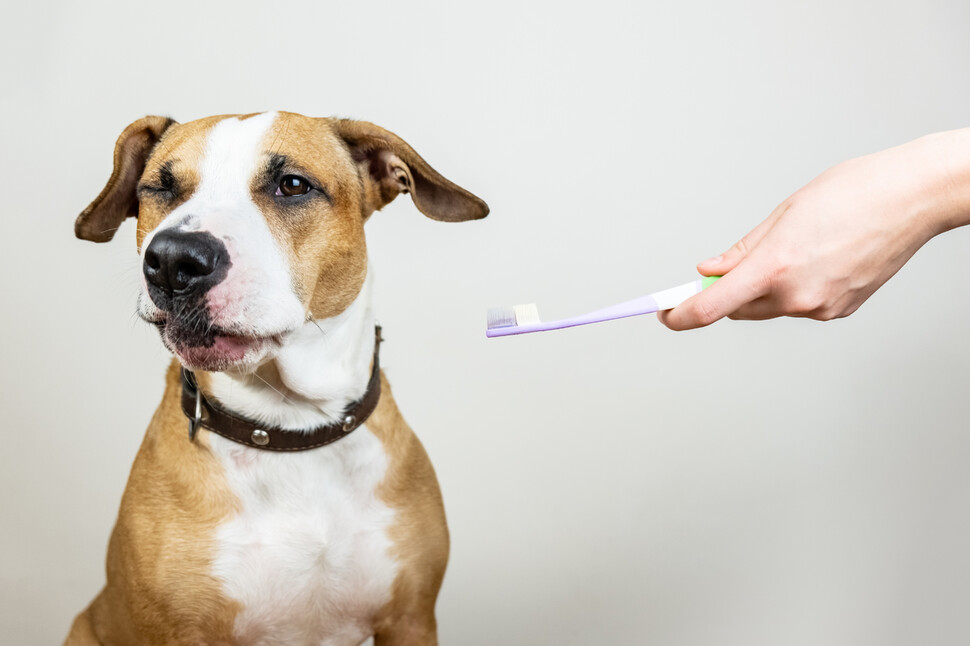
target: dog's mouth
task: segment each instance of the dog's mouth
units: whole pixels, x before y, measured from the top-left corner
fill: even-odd
[[[148,321],[158,329],[165,346],[178,357],[183,366],[191,370],[220,371],[247,364],[254,364],[265,355],[268,349],[279,342],[281,334],[263,335],[238,332],[221,328],[199,319],[175,317],[160,311],[157,319]]]
[[[260,356],[268,339],[264,337],[251,337],[236,335],[215,334],[210,345],[192,345],[181,343],[173,343],[171,347],[184,366],[192,370],[221,371],[237,365],[251,362],[254,356]]]

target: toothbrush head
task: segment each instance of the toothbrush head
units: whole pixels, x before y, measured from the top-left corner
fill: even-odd
[[[487,330],[514,327],[530,324],[536,324],[541,322],[536,304],[531,302],[530,304],[517,305],[511,308],[489,308],[487,311]]]

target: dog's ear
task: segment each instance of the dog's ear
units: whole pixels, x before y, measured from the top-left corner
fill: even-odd
[[[484,201],[439,174],[399,136],[369,122],[342,119],[334,121],[336,133],[346,142],[364,178],[367,215],[382,208],[400,193],[410,192],[415,206],[425,215],[435,220],[457,222],[484,218],[490,210]]]
[[[113,171],[105,187],[97,197],[78,217],[75,223],[76,237],[95,242],[109,242],[126,217],[137,217],[138,207],[136,188],[152,150],[166,130],[175,123],[172,119],[156,116],[147,116],[130,124],[118,138],[114,151]]]

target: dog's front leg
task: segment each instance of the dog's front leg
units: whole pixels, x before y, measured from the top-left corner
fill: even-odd
[[[437,646],[438,642],[437,637],[436,623],[433,614],[429,617],[422,616],[406,617],[396,621],[393,625],[381,630],[374,635],[374,646]]]
[[[89,611],[85,610],[75,618],[70,631],[64,643],[64,646],[101,646],[101,642],[98,639],[94,631],[89,615]]]

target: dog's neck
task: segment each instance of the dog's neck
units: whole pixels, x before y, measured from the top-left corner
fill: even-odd
[[[207,390],[229,410],[264,424],[295,430],[305,430],[340,420],[342,411],[363,396],[370,377],[375,340],[373,315],[371,309],[371,278],[368,270],[368,277],[354,302],[343,313],[328,319],[310,320],[300,328],[285,335],[275,357],[265,362],[254,371],[245,374],[232,372],[210,373]]]

